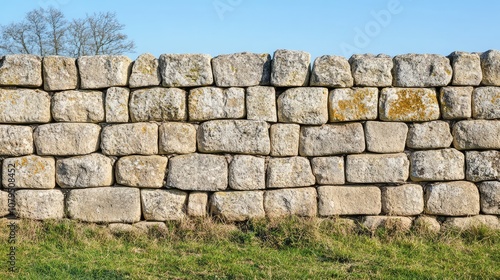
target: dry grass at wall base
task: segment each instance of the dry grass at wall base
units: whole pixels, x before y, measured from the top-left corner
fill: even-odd
[[[329,279],[333,278],[348,279],[500,279],[500,231],[492,231],[482,227],[461,231],[451,229],[438,233],[417,229],[403,231],[390,225],[373,231],[357,226],[349,220],[334,218],[327,219],[290,217],[277,220],[260,219],[228,224],[207,219],[167,222],[165,228],[151,227],[147,233],[139,230],[126,231],[114,230],[105,225],[78,222],[70,220],[48,220],[44,221],[20,220],[17,235],[17,273],[10,273],[4,269],[0,270],[0,279]],[[1,256],[6,256],[9,246],[5,241],[8,236],[7,219],[2,219],[0,223]]]

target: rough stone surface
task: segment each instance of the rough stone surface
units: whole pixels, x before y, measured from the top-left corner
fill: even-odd
[[[372,154],[352,155],[348,155],[346,161],[346,178],[348,182],[355,183],[395,183],[404,182],[407,180],[409,171],[409,161],[405,153],[400,153],[398,154]]]
[[[452,144],[453,138],[450,128],[447,122],[441,121],[430,121],[432,122],[417,123],[411,124],[409,128],[407,143],[407,147],[414,149],[425,149],[444,148],[448,148]]]
[[[103,153],[107,155],[128,155],[133,154],[150,155],[158,153],[158,125],[153,123],[135,123],[133,124],[120,124],[104,127],[101,136],[101,148]]]
[[[41,87],[43,82],[42,79],[42,58],[38,56],[25,54],[16,54],[12,55],[7,55],[0,58],[0,86],[9,86],[32,87]]]
[[[124,56],[102,55],[97,56],[82,56],[77,59],[77,62],[80,75],[81,87],[83,89],[95,89],[112,87],[117,86],[127,86],[130,70],[131,70],[132,62],[128,57]]]
[[[454,147],[460,150],[481,149],[500,149],[500,132],[500,120],[470,120],[465,121],[460,121],[455,124],[452,132],[454,139],[453,143]]]
[[[44,56],[43,59],[43,81],[44,89],[48,91],[54,91],[69,90],[76,89],[78,85],[78,70],[76,64],[76,59],[74,58],[59,56]]]
[[[265,180],[265,159],[257,157],[246,155],[235,155],[231,162],[229,166],[229,188],[236,190],[252,190],[265,189],[266,185]]]
[[[148,233],[152,231],[155,232],[168,232],[168,228],[166,226],[164,222],[146,221],[140,221],[142,222],[134,223],[132,226],[140,231],[144,233]]]
[[[132,92],[129,104],[130,117],[133,122],[156,121],[181,121],[187,119],[186,102],[186,91],[176,88],[164,88],[157,87],[153,88],[149,88],[136,90]]]
[[[383,122],[369,121],[365,123],[365,133],[367,149],[368,151],[378,153],[393,153],[404,152],[405,144],[408,132],[408,127],[405,123],[399,122]]]
[[[267,217],[274,218],[292,215],[307,217],[315,217],[317,214],[317,193],[315,187],[308,187],[310,188],[287,189],[283,189],[266,191],[264,195],[264,207]]]
[[[8,199],[9,193],[6,191],[0,191],[0,217],[2,217],[6,216],[10,214],[8,203],[9,203],[9,197]]]
[[[299,154],[302,156],[320,156],[355,153],[362,153],[365,149],[365,140],[363,126],[359,123],[351,123],[349,124],[341,124],[317,126],[305,126],[301,127],[300,135]]]
[[[116,187],[103,187],[101,188],[76,189],[69,192],[66,202],[67,209],[69,218],[87,222],[104,223],[122,222],[123,223],[131,223],[140,221],[141,215],[141,209],[140,192],[138,188]]]
[[[323,124],[328,121],[328,90],[324,88],[301,87],[303,88],[291,88],[280,94],[277,101],[278,113],[278,118],[279,122],[292,122],[302,124],[309,124],[314,125]]]
[[[432,54],[407,54],[403,55],[398,55],[393,58],[394,65],[393,72],[394,82],[394,86],[399,87],[430,87],[445,86],[449,84],[452,78],[452,69],[449,59],[443,56]]]
[[[465,178],[464,169],[465,156],[462,153],[454,149],[450,148],[450,149],[416,151],[411,154],[410,158],[411,162],[410,177],[412,181],[440,181],[461,180]]]
[[[86,122],[97,123],[105,121],[104,94],[100,91],[86,91],[72,90],[70,91],[64,91],[55,93],[52,98],[52,114],[55,121],[60,122]]]
[[[60,159],[57,160],[56,167],[56,183],[62,188],[81,188],[94,187],[109,186],[113,184],[113,168],[114,160],[101,154],[95,153],[89,155]]]
[[[274,87],[257,86],[253,87],[246,88],[246,103],[247,119],[252,120],[256,120],[272,122],[277,122],[276,105],[276,95]]]
[[[407,217],[383,216],[365,216],[362,224],[365,229],[371,231],[375,231],[380,228],[384,228],[388,230],[394,230],[398,232],[406,232],[410,230],[413,222],[411,218]]]
[[[18,156],[31,154],[34,152],[33,141],[33,131],[31,127],[25,126],[0,125],[0,155],[13,156]]]
[[[283,50],[276,50],[274,54],[272,62],[271,83],[274,87],[280,87],[307,86],[309,82],[310,61],[311,57],[309,53],[301,51]]]
[[[378,112],[378,88],[346,88],[344,89],[335,89],[329,92],[329,118],[330,122],[336,122],[360,120],[372,120],[377,118]]]
[[[298,155],[299,141],[300,129],[300,125],[296,124],[283,124],[279,123],[271,126],[270,133],[271,148],[270,155],[273,156],[294,156]]]
[[[220,55],[212,59],[212,66],[215,84],[220,87],[246,87],[260,85],[270,85],[271,67],[271,56],[268,54],[245,53],[240,53],[224,55]]]
[[[452,228],[460,230],[468,230],[473,229],[479,227],[485,227],[496,230],[500,228],[500,222],[497,216],[489,215],[476,215],[478,216],[466,217],[456,217],[448,218],[443,224],[443,228],[447,229]]]
[[[457,181],[451,182],[434,183],[427,186],[425,192],[425,214],[451,216],[458,216],[475,215],[479,214],[480,208],[480,199],[478,189],[474,183],[463,181]]]
[[[200,121],[216,119],[237,118],[241,118],[245,117],[245,90],[242,88],[229,88],[225,89],[214,87],[202,87],[190,90],[188,98],[188,103],[189,117],[190,121]]]
[[[435,217],[429,216],[420,216],[415,219],[414,224],[414,225],[418,232],[423,232],[438,233],[441,229],[441,225],[437,220]]]
[[[453,72],[452,84],[459,86],[469,86],[479,85],[482,79],[482,74],[480,56],[476,53],[458,52],[454,52],[449,55]]]
[[[167,168],[168,158],[159,156],[126,156],[119,159],[116,164],[116,180],[118,184],[126,186],[148,188],[162,188]]]
[[[187,207],[187,214],[192,217],[204,217],[207,215],[208,195],[206,192],[191,192],[189,195]]]
[[[198,148],[200,152],[209,153],[218,153],[222,152],[231,153],[258,154],[265,155],[270,153],[270,141],[267,123],[262,121],[240,120],[216,120],[202,123],[198,129],[197,138]]]
[[[351,67],[349,63],[346,58],[339,56],[329,55],[325,55],[319,57],[315,59],[312,70],[310,81],[310,86],[336,87],[353,87],[353,78],[351,72]]]
[[[485,182],[479,184],[478,187],[480,192],[480,196],[481,212],[487,214],[500,215],[500,181],[489,181]]]
[[[439,104],[437,98],[436,90],[431,88],[382,88],[379,104],[379,116],[382,121],[402,121],[406,122],[415,121],[427,121],[439,119],[440,113]]]
[[[143,216],[147,220],[159,221],[176,220],[181,220],[186,217],[185,210],[188,194],[185,192],[178,190],[141,190],[141,200]]]
[[[88,154],[97,151],[99,147],[99,135],[101,130],[100,126],[96,124],[80,123],[53,123],[38,126],[34,131],[33,136],[36,149],[38,155],[58,155],[62,156],[73,155],[79,155]]]
[[[206,54],[162,54],[160,57],[160,65],[162,80],[162,85],[166,87],[190,87],[211,85],[213,82],[213,77],[211,63],[212,56]]]
[[[130,88],[146,87],[151,86],[156,86],[160,85],[161,79],[159,64],[158,59],[150,53],[146,53],[140,55],[134,62],[132,68],[129,83]]]
[[[317,184],[328,185],[336,185],[345,183],[344,162],[343,157],[316,157],[311,159],[312,171],[315,176]]]
[[[160,154],[183,154],[192,153],[196,152],[196,129],[194,125],[188,123],[170,122],[162,123],[159,127],[159,150]]]
[[[476,151],[470,151],[466,152],[466,180],[475,182],[489,180],[500,180],[500,151],[491,150],[482,152]]]
[[[263,201],[264,201],[264,191],[234,191],[232,192],[217,192],[212,195],[210,201],[210,212],[214,215],[226,221],[243,221],[254,218],[261,218],[265,216]]]
[[[51,157],[41,157],[34,155],[29,155],[29,156],[10,158],[6,158],[3,160],[2,171],[2,184],[4,188],[8,188],[10,183],[16,187],[14,188],[27,189],[50,189],[54,188],[56,184],[55,179],[55,160]]]
[[[310,186],[315,184],[315,179],[308,159],[303,157],[289,157],[285,158],[271,158],[268,163],[267,172],[267,188],[276,188],[299,187]]]
[[[472,117],[472,97],[473,87],[443,87],[440,91],[440,100],[442,117],[445,119],[464,119]]]
[[[407,185],[381,187],[382,197],[382,212],[388,215],[410,216],[422,214],[424,207],[423,190],[421,185],[415,184],[405,184]]]
[[[64,194],[59,190],[19,190],[15,192],[15,201],[16,199],[15,208],[16,216],[20,218],[39,220],[52,219],[61,219],[65,216],[64,209]]]
[[[379,87],[387,87],[392,86],[392,74],[393,62],[390,56],[381,54],[377,55],[367,54],[354,54],[349,60],[354,81],[354,85],[358,86]]]
[[[482,85],[500,86],[500,51],[496,50],[490,50],[481,54],[480,58],[483,77],[482,78]]]
[[[105,118],[107,123],[125,123],[129,121],[129,110],[128,106],[130,93],[129,89],[125,88],[116,87],[112,87],[106,90],[105,105]]]
[[[133,233],[138,232],[139,229],[136,227],[130,224],[120,223],[111,223],[113,224],[109,224],[108,227],[110,231],[111,232],[116,234],[117,233],[126,233],[124,232]]]
[[[473,118],[480,119],[500,119],[500,87],[480,87],[474,89],[472,97],[472,114]]]
[[[48,93],[40,90],[22,89],[4,89],[0,88],[0,123],[44,123],[49,122],[51,118],[50,111],[50,97]]]
[[[378,215],[381,210],[381,193],[379,188],[374,186],[320,186],[317,188],[319,200],[318,205],[319,215],[322,216],[350,215]]]
[[[228,182],[228,167],[225,156],[200,154],[192,153],[194,154],[183,155],[170,158],[169,169],[167,180],[167,187],[177,188],[183,190],[210,191],[226,190]]]

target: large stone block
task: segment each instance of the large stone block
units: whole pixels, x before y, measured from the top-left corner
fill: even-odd
[[[307,86],[309,82],[310,61],[311,57],[309,53],[301,51],[283,50],[276,50],[274,54],[272,62],[271,83],[274,87],[280,87]]]
[[[15,192],[15,210],[16,216],[20,218],[37,220],[54,219],[61,219],[65,216],[64,207],[64,194],[59,190],[19,190]]]
[[[457,181],[453,182],[446,182],[430,184],[426,187],[425,194],[425,211],[427,214],[448,216],[458,216],[475,215],[479,214],[480,206],[480,201],[478,189],[473,183],[464,181]]]
[[[328,121],[328,90],[324,88],[301,87],[303,88],[291,88],[280,94],[277,100],[278,112],[278,118],[279,122],[292,122],[302,124],[310,124],[314,125],[323,124]]]
[[[439,119],[440,114],[440,110],[435,89],[427,88],[385,88],[381,90],[381,94],[379,102],[379,116],[382,121],[402,121],[406,122],[415,121],[427,121]]]
[[[229,166],[229,187],[235,190],[252,190],[265,189],[266,185],[265,180],[265,159],[257,157],[246,155],[235,155],[231,162]]]
[[[170,158],[169,162],[167,182],[167,187],[177,188],[183,190],[210,191],[226,190],[228,183],[228,167],[227,162],[224,156],[215,155],[199,154],[194,153],[192,154],[177,156]]]
[[[224,55],[220,55],[212,59],[212,66],[215,84],[220,87],[246,87],[260,85],[270,85],[271,67],[271,56],[268,54],[245,53],[240,53]]]
[[[141,209],[140,192],[138,188],[116,187],[104,187],[102,188],[76,189],[70,191],[67,197],[66,204],[69,218],[87,222],[102,223],[111,223],[115,222],[132,223],[140,221],[141,215]]]
[[[113,170],[114,160],[101,154],[95,153],[89,155],[58,159],[56,165],[56,183],[62,188],[79,188],[96,187],[109,186],[113,184]]]
[[[246,88],[246,103],[247,119],[252,120],[256,120],[272,122],[277,122],[276,99],[275,87],[257,86]]]
[[[270,153],[270,141],[267,123],[261,121],[239,120],[216,120],[202,123],[199,127],[197,135],[198,151],[206,153],[235,153],[256,154],[265,155]]]
[[[264,196],[264,191],[234,191],[232,192],[217,192],[212,195],[210,199],[210,212],[214,215],[226,221],[243,221],[254,218],[260,218],[265,217],[264,204],[263,206]]]
[[[452,78],[452,69],[449,59],[443,56],[432,54],[405,54],[395,56],[393,60],[394,64],[393,72],[394,82],[394,86],[399,87],[430,87],[445,86],[449,84]]]
[[[478,187],[480,192],[480,196],[481,212],[487,214],[500,215],[500,181],[489,181],[485,182],[479,184]]]
[[[397,231],[399,233],[404,232],[408,232],[411,228],[413,221],[410,217],[386,216],[365,216],[363,219],[362,225],[364,229],[373,232],[379,229],[384,229]]]
[[[237,118],[241,118],[245,117],[245,90],[242,88],[229,88],[225,89],[214,87],[203,87],[190,90],[188,101],[189,117],[190,121],[201,121],[215,119]]]
[[[441,149],[437,150],[414,151],[410,157],[411,162],[410,177],[412,181],[440,181],[461,180],[465,178],[464,169],[464,164],[465,158],[462,153],[454,149]]]
[[[335,88],[340,87],[353,87],[353,78],[351,72],[351,68],[346,58],[340,56],[328,55],[324,55],[315,59],[312,70],[310,81],[310,86],[314,86],[333,87]]]
[[[500,229],[500,221],[497,216],[491,215],[476,215],[478,216],[464,217],[456,217],[448,218],[443,224],[443,228],[446,229],[465,230],[469,230],[474,229],[480,227],[486,227],[491,229],[496,230]]]
[[[187,214],[192,217],[205,217],[207,214],[208,198],[208,194],[205,192],[191,192],[189,195],[187,207]]]
[[[128,88],[112,87],[106,90],[105,105],[105,119],[107,123],[120,123],[129,122],[129,109],[128,107],[130,92]]]
[[[150,53],[146,53],[140,55],[133,63],[130,77],[129,82],[130,88],[146,87],[151,86],[159,86],[161,81],[161,77],[158,59]]]
[[[466,152],[466,180],[476,182],[487,180],[500,180],[500,151],[491,150],[489,151],[470,151]]]
[[[76,64],[76,59],[74,58],[59,56],[44,56],[43,59],[43,81],[44,89],[48,91],[53,91],[72,90],[78,88],[78,70]]]
[[[405,153],[400,153],[398,154],[372,154],[348,155],[346,161],[346,178],[348,182],[355,183],[398,183],[407,181],[409,170],[409,161]]]
[[[472,117],[472,97],[473,87],[442,87],[440,91],[440,100],[442,117],[445,119],[464,119]]]
[[[80,75],[81,87],[83,89],[97,89],[118,86],[127,86],[129,75],[132,67],[132,62],[127,56],[101,55],[96,56],[82,56],[77,59],[77,62]]]
[[[145,189],[141,191],[141,200],[144,219],[149,220],[157,221],[178,220],[183,220],[186,216],[185,209],[188,196],[188,193],[178,190],[149,190]]]
[[[273,156],[294,156],[298,155],[299,141],[300,129],[300,125],[296,124],[283,124],[279,123],[271,126],[270,133],[271,148],[270,155]]]
[[[154,88],[149,88],[136,90],[132,92],[129,104],[130,117],[133,122],[158,121],[181,121],[187,119],[186,102],[186,91],[176,88],[163,88],[158,87]]]
[[[33,139],[33,131],[31,127],[27,126],[0,125],[0,155],[12,156],[16,156],[32,154],[34,152]]]
[[[98,150],[99,146],[99,137],[101,128],[98,124],[78,123],[54,123],[52,124],[40,125],[35,129],[33,134],[35,146],[38,155],[58,155],[62,156],[75,155],[80,155],[92,153]]]
[[[135,123],[133,124],[118,124],[104,127],[101,136],[101,148],[103,153],[107,155],[127,155],[134,154],[147,155],[158,154],[158,125],[153,123]]]
[[[311,164],[313,173],[315,176],[317,184],[326,185],[333,185],[344,184],[345,182],[344,161],[343,157],[316,157],[311,159]]]
[[[480,58],[483,77],[482,78],[482,85],[500,86],[500,51],[496,50],[490,50],[481,54]]]
[[[116,164],[116,180],[118,184],[126,186],[148,188],[162,188],[167,168],[168,158],[159,156],[126,156],[119,159]]]
[[[369,121],[365,123],[365,133],[367,149],[368,151],[378,153],[394,153],[403,152],[405,148],[405,144],[408,131],[408,127],[405,123],[399,122],[383,122]]]
[[[454,147],[460,150],[481,149],[500,149],[500,132],[500,120],[469,120],[465,121],[458,121],[453,127],[452,134],[454,138],[453,143]]]
[[[437,219],[436,217],[430,216],[420,216],[416,218],[414,223],[415,229],[417,232],[428,233],[439,233],[441,229],[441,225]]]
[[[159,127],[159,150],[160,154],[183,154],[192,153],[196,152],[196,129],[194,125],[188,123],[172,122],[168,122],[166,123],[162,123]]]
[[[299,154],[302,156],[320,156],[355,153],[362,153],[365,149],[365,138],[362,124],[358,123],[351,123],[349,124],[341,124],[317,126],[305,126],[301,127],[300,135]]]
[[[377,55],[367,54],[355,54],[349,59],[355,86],[380,87],[388,87],[392,86],[392,74],[393,62],[390,56],[382,54]]]
[[[289,157],[285,158],[271,158],[268,163],[267,172],[267,188],[277,188],[300,187],[310,186],[315,184],[315,179],[308,159],[303,157]]]
[[[48,93],[40,90],[22,89],[0,89],[0,123],[48,123],[51,119],[50,107],[51,99]]]
[[[6,158],[3,160],[2,171],[2,184],[4,188],[13,187],[21,189],[50,189],[54,188],[56,184],[55,179],[55,160],[51,157],[41,157],[34,155],[11,158]]]
[[[414,149],[425,149],[444,148],[448,148],[452,144],[453,138],[448,123],[443,121],[430,121],[432,122],[416,123],[411,124],[409,129],[407,143],[407,147]]]
[[[352,215],[378,215],[381,211],[381,192],[379,188],[374,186],[320,186],[317,188],[319,200],[318,203],[319,216]]]
[[[212,57],[207,54],[162,54],[160,57],[160,65],[162,80],[162,85],[165,87],[190,87],[211,85],[213,82],[213,78],[211,62]]]
[[[31,87],[41,87],[43,82],[42,77],[42,58],[38,56],[26,54],[16,54],[12,55],[7,55],[0,58],[0,86],[8,86]]]
[[[482,74],[480,56],[476,53],[458,52],[454,52],[449,55],[453,72],[452,84],[459,86],[472,86],[479,85],[482,79]]]
[[[55,121],[62,122],[86,122],[97,123],[105,121],[104,94],[100,91],[85,91],[73,90],[71,91],[64,91],[55,93],[52,98],[52,114]]]
[[[369,120],[376,119],[378,114],[378,88],[346,88],[344,89],[335,89],[329,92],[329,116],[330,122],[352,121],[357,120]]]
[[[500,119],[500,87],[480,87],[474,89],[472,97],[472,114],[473,118],[480,119]]]
[[[317,214],[317,193],[315,187],[308,187],[310,188],[287,189],[283,189],[266,191],[264,195],[264,207],[267,217],[274,218],[292,215],[306,217],[315,217]]]
[[[384,214],[391,215],[410,216],[414,215],[418,215],[422,213],[424,209],[424,203],[423,190],[421,185],[415,184],[405,184],[407,185],[393,186],[389,186],[381,188],[382,200],[382,210]]]

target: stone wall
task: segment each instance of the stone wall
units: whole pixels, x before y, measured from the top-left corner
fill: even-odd
[[[158,59],[149,54],[140,55],[135,62],[124,56],[97,56],[74,59],[54,56],[11,55],[0,58],[0,144],[2,189],[0,197],[0,215],[5,216],[14,211],[18,217],[38,220],[67,218],[90,222],[142,224],[210,215],[230,222],[268,216],[274,218],[289,215],[331,217],[360,217],[367,227],[375,227],[388,221],[397,220],[408,226],[425,223],[437,229],[443,224],[461,226],[481,223],[498,228],[500,211],[500,51],[488,51],[481,54],[456,52],[448,57],[424,54],[389,56],[355,55],[348,59],[332,55],[321,56],[312,63],[308,52],[278,50],[273,54],[241,53],[214,57],[200,54],[163,54]],[[8,196],[15,190],[15,208],[8,209]]]

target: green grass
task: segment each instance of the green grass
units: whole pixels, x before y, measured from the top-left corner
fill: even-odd
[[[346,279],[500,279],[500,233],[481,228],[465,232],[449,232],[438,234],[419,232],[403,233],[384,229],[374,233],[360,232],[331,220],[288,218],[278,221],[257,220],[235,225],[227,225],[206,220],[173,223],[168,223],[168,231],[153,230],[147,234],[127,233],[111,233],[107,227],[70,221],[21,221],[16,243],[18,272],[10,273],[4,264],[9,250],[7,221],[1,221],[0,252],[3,257],[0,269],[0,279],[329,279],[333,278]]]

